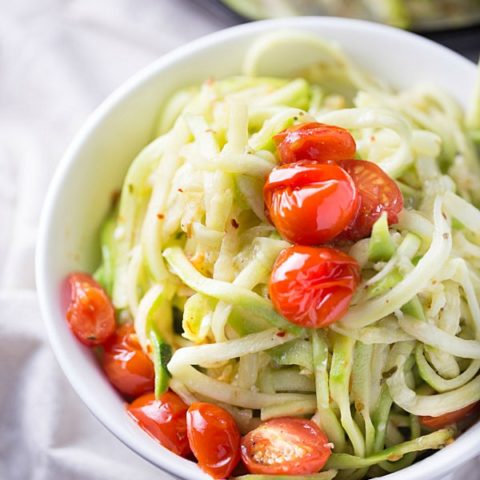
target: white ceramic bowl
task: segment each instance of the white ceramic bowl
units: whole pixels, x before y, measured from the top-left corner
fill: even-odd
[[[112,95],[95,111],[70,145],[53,179],[43,211],[37,251],[37,287],[43,314],[52,346],[64,371],[74,388],[95,416],[116,436],[140,455],[159,467],[183,479],[198,480],[209,478],[194,464],[171,453],[161,447],[132,422],[125,412],[124,402],[109,384],[89,350],[76,341],[67,328],[60,298],[60,284],[69,272],[77,270],[91,271],[98,260],[98,228],[110,204],[111,193],[120,186],[128,165],[139,151],[150,140],[155,118],[164,100],[178,88],[199,82],[211,76],[222,77],[238,73],[245,51],[254,39],[263,33],[283,29],[295,29],[314,32],[324,38],[338,41],[349,55],[367,70],[384,78],[397,87],[406,87],[419,81],[433,81],[450,91],[462,104],[466,104],[473,89],[475,76],[474,65],[460,56],[432,42],[406,32],[370,23],[343,19],[310,17],[257,22],[221,31],[191,43],[164,56],[135,76]],[[406,469],[382,478],[392,480],[430,480],[439,478],[480,452],[480,423],[451,445],[430,457]],[[271,63],[281,70],[289,65],[290,61],[281,50]]]

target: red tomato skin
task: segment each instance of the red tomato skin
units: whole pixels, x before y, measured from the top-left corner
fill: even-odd
[[[390,225],[398,222],[398,216],[403,208],[403,197],[401,192],[395,181],[388,176],[379,166],[372,162],[364,160],[344,160],[335,162],[344,169],[351,177],[358,191],[360,203],[358,213],[353,221],[344,232],[340,235],[339,239],[355,241],[370,236],[373,225],[380,217],[383,212],[387,211],[388,221]]]
[[[139,343],[131,324],[124,324],[118,328],[115,333],[104,346],[103,363],[104,370],[109,380],[115,388],[125,395],[132,397],[136,397],[154,389],[154,367],[152,362],[148,356],[144,353]]]
[[[450,412],[440,416],[435,417],[429,416],[420,416],[419,419],[420,422],[423,426],[434,430],[439,429],[460,421],[464,419],[469,416],[477,414],[480,412],[480,402],[476,402],[456,411]]]
[[[188,405],[183,402],[178,395],[170,391],[166,391],[156,401],[154,393],[148,393],[141,396],[136,399],[128,406],[127,410],[130,416],[138,423],[140,427],[159,442],[163,446],[177,455],[184,457],[188,457],[191,452],[187,436],[186,413],[188,409]]]
[[[311,247],[295,245],[282,251],[277,258],[272,271],[269,284],[269,294],[275,309],[291,322],[308,328],[323,328],[337,321],[346,313],[353,294],[360,280],[360,268],[355,259],[336,249],[328,247]]]
[[[306,475],[313,474],[321,470],[331,455],[331,445],[323,431],[311,420],[288,417],[269,420],[250,432],[242,439],[241,452],[242,459],[250,473],[261,475]],[[285,453],[282,449],[287,441],[292,447],[289,452],[290,459],[281,459]],[[267,460],[279,460],[270,464]]]
[[[356,145],[352,136],[347,130],[340,127],[313,122],[309,122],[288,128],[273,137],[276,144],[281,164],[293,163],[302,160],[311,160],[319,162],[323,162],[329,160],[340,160],[354,158],[356,150]]]
[[[189,407],[187,414],[187,433],[191,449],[198,461],[200,468],[217,480],[229,477],[240,459],[240,448],[241,436],[235,421],[229,412],[218,406],[210,403],[196,402]]]
[[[88,346],[97,346],[102,344],[115,332],[115,314],[114,309],[107,295],[102,288],[90,275],[83,273],[74,273],[69,276],[67,280],[67,284],[70,291],[70,299],[66,314],[67,321],[70,328],[77,338],[84,344]]]
[[[270,174],[264,186],[264,198],[267,215],[281,235],[291,242],[306,245],[316,245],[330,241],[342,232],[353,220],[358,211],[359,199],[355,185],[349,175],[341,168],[335,165],[324,164],[308,161],[302,161],[297,163],[284,165],[274,168]]]

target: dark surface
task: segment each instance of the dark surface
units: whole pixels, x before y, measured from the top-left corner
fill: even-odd
[[[426,33],[424,36],[444,45],[451,49],[460,53],[475,62],[478,62],[480,54],[480,25],[477,26],[453,30],[433,32]],[[204,7],[210,14],[239,23],[244,23],[249,20],[232,11],[219,0],[191,0]]]
[[[426,35],[424,35],[464,55],[477,63],[480,55],[480,26],[467,28],[456,30],[437,32]]]

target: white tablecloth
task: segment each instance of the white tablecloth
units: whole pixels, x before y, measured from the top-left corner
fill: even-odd
[[[115,439],[88,411],[66,381],[46,341],[35,292],[33,259],[37,225],[42,202],[51,175],[65,147],[90,112],[115,88],[133,73],[165,52],[194,38],[229,25],[228,17],[214,16],[187,0],[0,0],[0,480],[130,480],[165,479],[169,477],[141,459]],[[478,464],[458,473],[458,478],[464,480],[478,479]]]

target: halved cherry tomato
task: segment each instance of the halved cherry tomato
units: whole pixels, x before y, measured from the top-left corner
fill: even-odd
[[[162,394],[157,401],[153,392],[142,396],[133,401],[128,407],[128,413],[136,420],[140,427],[157,440],[166,448],[178,455],[185,457],[189,455],[191,451],[189,445],[187,435],[186,413],[188,409],[188,405],[183,402],[178,395],[168,390]]]
[[[306,475],[315,473],[322,469],[331,454],[331,445],[322,430],[311,420],[296,418],[285,417],[270,420],[251,431],[243,438],[241,448],[242,459],[250,472],[254,474],[275,475],[279,474],[290,475]]]
[[[74,273],[68,277],[67,282],[70,289],[70,302],[66,313],[66,317],[70,328],[79,340],[86,345],[90,346],[94,346],[102,344],[114,333],[115,327],[115,316],[113,307],[108,297],[102,288],[90,275],[82,273]]]
[[[431,429],[439,429],[460,421],[471,415],[478,414],[480,410],[480,402],[476,402],[461,409],[441,415],[436,417],[428,416],[420,416],[419,419],[420,423],[424,426]]]
[[[122,393],[129,396],[135,397],[154,389],[154,367],[152,362],[142,349],[138,341],[137,337],[131,324],[124,324],[118,328],[113,337],[111,337],[104,347],[103,362],[103,367],[110,382]]]
[[[270,174],[264,186],[264,196],[266,211],[272,222],[283,237],[294,243],[310,245],[325,243],[331,240],[341,233],[353,220],[358,210],[359,200],[356,187],[351,178],[346,171],[337,165],[323,164],[310,161],[303,161],[292,164],[284,165],[274,168]]]
[[[240,448],[241,436],[235,421],[229,412],[216,405],[208,403],[196,402],[189,407],[187,414],[187,430],[190,446],[201,468],[215,479],[223,479],[228,477],[240,460]]]
[[[283,250],[277,258],[270,277],[269,290],[270,297],[275,309],[290,321],[305,327],[318,328],[325,327],[341,318],[347,310],[354,292],[360,280],[360,268],[355,259],[336,249],[325,247],[318,248],[295,245]]]
[[[345,129],[338,127],[314,122],[310,122],[288,128],[273,137],[276,144],[280,158],[282,164],[295,162],[301,160],[313,160],[319,162],[330,160],[337,160],[350,159],[354,157],[356,150],[356,144],[351,134]]]
[[[384,211],[387,212],[389,224],[394,224],[398,222],[398,215],[401,211],[403,207],[403,197],[401,192],[395,181],[388,176],[379,166],[372,162],[363,160],[343,160],[336,163],[348,172],[354,182],[359,194],[360,202],[360,207],[353,223],[342,233],[341,238],[355,241],[367,237],[371,234],[372,226]]]

